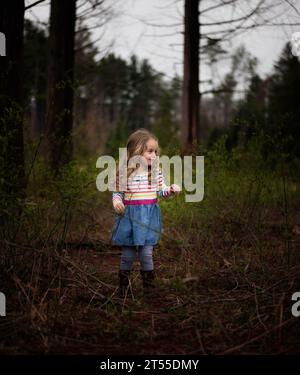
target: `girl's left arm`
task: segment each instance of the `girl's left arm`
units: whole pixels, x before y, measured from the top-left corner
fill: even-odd
[[[158,189],[157,193],[159,197],[169,197],[171,194],[171,186],[167,186],[165,183],[164,177],[161,170],[159,170],[158,179]]]
[[[159,197],[170,197],[168,196],[175,194],[173,195],[179,194],[181,190],[179,186],[175,184],[173,184],[170,186],[168,186],[165,184],[164,177],[161,170],[159,170],[158,179],[158,189],[157,193]]]

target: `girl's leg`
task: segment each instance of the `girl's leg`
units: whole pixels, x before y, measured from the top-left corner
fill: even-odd
[[[139,246],[139,258],[141,266],[141,268],[140,272],[142,277],[144,290],[144,295],[147,296],[155,296],[155,284],[154,286],[155,275],[152,252],[153,254],[153,246],[151,245],[147,245],[143,246]]]
[[[128,270],[128,271],[132,270],[134,260],[136,259],[136,247],[134,246],[122,246],[121,260],[120,265],[120,270]]]
[[[138,247],[139,253],[139,258],[141,266],[141,270],[146,271],[151,271],[154,269],[153,258],[153,246],[151,245],[143,245],[145,246],[140,246]]]

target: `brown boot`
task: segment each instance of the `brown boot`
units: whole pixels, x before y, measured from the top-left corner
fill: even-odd
[[[126,295],[130,293],[130,290],[129,279],[131,271],[129,270],[119,270],[118,274],[119,278],[119,284],[118,295],[120,298],[124,298]]]
[[[146,270],[140,270],[141,275],[142,277],[144,293],[145,296],[155,296],[156,294],[156,289],[154,283],[155,278],[155,274],[154,270],[144,271]]]

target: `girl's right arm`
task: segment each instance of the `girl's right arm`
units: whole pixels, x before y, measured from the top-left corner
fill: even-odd
[[[124,192],[112,192],[112,200],[113,206],[117,214],[123,214],[125,209],[124,202],[123,204],[124,196]]]

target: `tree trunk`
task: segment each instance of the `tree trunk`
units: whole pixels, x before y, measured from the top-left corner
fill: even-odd
[[[8,238],[12,238],[18,225],[18,221],[21,210],[21,205],[22,201],[25,196],[25,174],[23,126],[23,97],[22,92],[23,46],[24,8],[24,1],[16,0],[1,2],[0,19],[0,31],[5,35],[6,43],[6,55],[0,57],[0,204],[0,218],[1,236]]]
[[[71,135],[73,120],[73,100],[74,96],[73,92],[74,74],[74,46],[75,32],[76,10],[76,0],[60,1],[62,0],[51,0],[50,30],[49,45],[50,53],[49,57],[48,78],[47,107],[46,132],[46,153],[47,159],[55,175],[59,172],[60,167],[70,161],[72,157],[72,142]]]
[[[184,153],[190,153],[197,144],[198,140],[199,116],[199,0],[185,0],[184,33],[184,73],[182,99],[182,121],[181,125],[182,143],[182,149]]]

